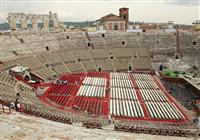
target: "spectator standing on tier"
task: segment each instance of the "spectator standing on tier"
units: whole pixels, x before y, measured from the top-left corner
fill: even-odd
[[[111,124],[111,116],[109,114],[108,117],[109,124]]]
[[[114,125],[115,118],[114,120],[114,116],[112,116],[112,122]]]
[[[19,111],[20,107],[18,98],[17,100],[16,98],[14,105],[15,103],[15,107],[16,111]]]
[[[16,93],[17,98],[15,99],[19,99],[20,97],[20,93]]]
[[[10,103],[10,108],[13,109],[17,109],[15,107],[15,103],[13,102]]]

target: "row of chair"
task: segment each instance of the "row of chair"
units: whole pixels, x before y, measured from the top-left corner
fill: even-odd
[[[105,86],[101,87],[103,86],[96,86],[86,85],[82,85],[79,90],[77,94],[77,96],[93,97],[105,97],[106,91],[106,87]]]
[[[132,74],[133,79],[137,80],[148,81],[154,81],[153,77],[149,74],[140,74],[134,73],[136,74]]]
[[[104,78],[88,77],[84,77],[86,78],[83,80],[83,85],[88,85],[101,86],[106,86],[106,79]]]
[[[141,89],[159,89],[158,85],[153,81],[144,81],[136,80],[136,83],[140,90]]]
[[[167,119],[174,119],[181,120],[185,118],[179,110],[173,103],[163,102],[145,102],[145,104],[149,113],[152,118]]]
[[[126,80],[116,79],[111,79],[110,82],[110,86],[113,87],[120,87],[129,88],[133,88],[133,84],[131,80],[130,79]]]
[[[115,99],[127,99],[134,100],[138,100],[138,97],[137,97],[135,89],[131,88],[124,88],[118,87],[114,88],[116,87],[111,87],[110,90],[110,98]]]
[[[168,100],[164,93],[160,90],[146,89],[141,89],[139,90],[141,97],[144,99],[142,100],[149,101],[167,101]]]
[[[130,122],[116,122],[114,128],[114,130],[119,131],[129,132],[134,133],[141,133],[155,135],[175,136],[182,137],[194,137],[196,132],[195,131],[190,129],[191,128],[185,129],[184,129],[178,126],[167,125],[161,124],[157,124],[137,122],[132,122],[128,121]],[[191,125],[188,125],[188,127],[191,127]]]
[[[121,79],[128,80],[129,78],[129,74],[127,73],[123,73],[111,72],[110,74],[110,78],[113,79]]]
[[[134,117],[144,117],[144,114],[141,106],[139,102],[139,101],[124,100],[120,100],[110,99],[110,114],[116,116]]]

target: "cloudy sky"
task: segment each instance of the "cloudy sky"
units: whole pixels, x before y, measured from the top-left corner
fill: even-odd
[[[173,21],[180,24],[191,24],[196,20],[200,20],[200,4],[199,0],[72,0],[30,0],[0,0],[1,10],[1,22],[7,22],[6,18],[9,12],[20,12],[40,14],[46,14],[50,11],[57,13],[60,21],[85,21],[96,20],[105,15],[110,13],[117,14],[119,13],[118,9],[122,7],[128,7],[130,12],[129,11],[130,17],[129,16],[130,21],[158,22],[162,22]]]

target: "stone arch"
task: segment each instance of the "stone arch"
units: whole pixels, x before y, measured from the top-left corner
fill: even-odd
[[[22,22],[19,20],[15,20],[16,29],[21,29],[22,27]]]
[[[197,42],[196,41],[192,41],[192,45],[195,46],[197,45]]]
[[[114,26],[114,30],[118,30],[118,25],[116,23]]]
[[[53,28],[54,26],[54,21],[53,20],[49,20],[49,28]]]
[[[37,25],[38,29],[42,29],[44,26],[44,21],[39,19],[37,22]]]
[[[27,20],[27,27],[28,29],[32,29],[33,27],[33,22],[31,20]]]
[[[58,28],[58,21],[57,14],[55,13],[50,12],[49,14],[33,14],[17,13],[9,13],[7,18],[9,23],[9,26],[11,30],[16,30],[16,22],[18,23],[17,26],[18,29],[29,29],[31,28],[35,30],[36,29],[43,29],[54,28]],[[32,26],[31,24],[32,22]]]

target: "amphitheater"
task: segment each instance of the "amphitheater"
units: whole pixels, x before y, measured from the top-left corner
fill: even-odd
[[[50,30],[39,30],[13,31],[6,35],[1,35],[0,82],[0,100],[2,105],[9,107],[10,103],[15,101],[17,97],[16,93],[20,94],[19,101],[21,106],[19,112],[12,110],[10,115],[1,114],[2,134],[3,139],[11,139],[14,132],[17,139],[35,139],[30,136],[40,139],[101,139],[105,138],[110,139],[170,139],[193,139],[196,133],[196,127],[193,123],[193,116],[190,111],[176,100],[168,91],[157,73],[161,64],[171,67],[177,67],[184,65],[188,67],[193,65],[200,66],[200,32],[185,30],[179,30],[175,32],[171,32],[163,29],[149,30],[145,32],[137,32],[116,31],[100,33],[90,33],[84,30],[76,29],[54,29]],[[28,68],[29,72],[28,78],[39,82],[36,83],[28,83],[23,76],[10,74],[10,70],[16,66]],[[109,124],[109,115],[114,119],[114,124]],[[41,133],[43,128],[44,133],[48,133],[49,137]],[[15,124],[15,120],[23,125]],[[42,136],[38,138],[33,133]],[[18,130],[13,126],[20,128],[23,130]],[[34,126],[34,123],[41,127]],[[10,129],[10,133],[5,130]],[[29,132],[25,130],[21,131],[28,128]],[[50,137],[51,133],[55,135]]]

